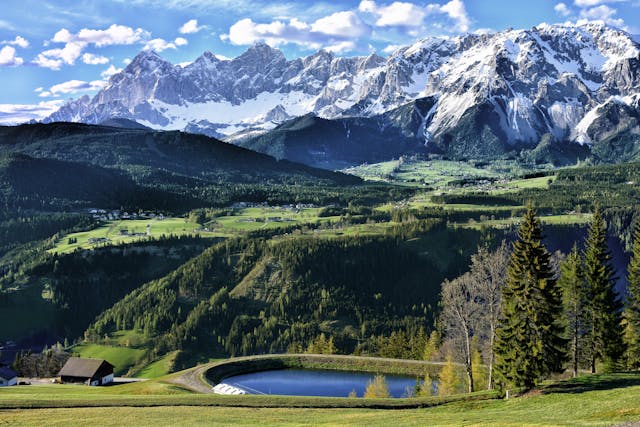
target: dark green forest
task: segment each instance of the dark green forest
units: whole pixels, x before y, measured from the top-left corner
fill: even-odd
[[[597,206],[602,209],[619,295],[625,296],[626,269],[639,216],[640,163],[583,166],[508,178],[548,178],[547,184],[500,192],[479,190],[473,178],[454,180],[445,191],[411,185],[365,182],[358,178],[275,159],[202,136],[71,124],[55,124],[0,128],[0,321],[0,344],[11,340],[28,349],[65,341],[71,351],[74,343],[128,346],[131,336],[144,355],[137,363],[137,369],[177,350],[175,369],[216,357],[285,352],[330,352],[418,359],[444,356],[449,345],[442,317],[442,284],[465,273],[480,249],[490,250],[514,242],[528,202],[535,206],[540,217],[558,215],[557,222],[544,225],[542,238],[557,267],[575,243],[582,246],[587,234],[587,224]],[[268,218],[254,219],[261,226],[246,232],[238,221],[236,232],[212,238],[166,235],[125,244],[110,244],[60,253],[54,249],[72,233],[92,230],[109,223],[89,214],[89,207],[133,212],[152,211],[181,218],[192,228],[213,227],[240,214],[237,202],[270,207],[307,204],[317,211],[304,223],[283,222],[267,228]],[[414,202],[427,197],[428,203]]]

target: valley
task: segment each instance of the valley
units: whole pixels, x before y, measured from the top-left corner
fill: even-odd
[[[633,16],[638,6],[626,1],[581,1],[515,5],[460,0],[321,2],[140,2],[83,2],[83,14],[63,1],[48,2],[28,40],[15,32],[33,27],[22,5],[12,4],[0,20],[0,74],[6,77],[0,105],[0,425],[156,425],[631,425],[640,421],[640,45]],[[541,23],[529,22],[543,10],[555,15]],[[127,22],[105,24],[119,11]]]

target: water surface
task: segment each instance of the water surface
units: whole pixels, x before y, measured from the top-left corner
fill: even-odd
[[[371,373],[324,370],[287,369],[255,372],[226,378],[223,383],[239,388],[250,394],[260,394],[308,396],[347,397],[352,390],[356,392],[358,397],[362,397],[365,391],[368,382],[374,378],[375,374]],[[405,397],[411,394],[416,384],[416,378],[396,375],[384,375],[392,397]]]

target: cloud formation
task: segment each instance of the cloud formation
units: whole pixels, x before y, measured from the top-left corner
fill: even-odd
[[[29,41],[24,38],[20,36],[16,36],[14,40],[0,42],[0,44],[13,45],[23,48],[27,48],[30,44]]]
[[[554,6],[554,10],[561,16],[566,17],[572,14],[568,6],[563,2],[559,3]]]
[[[198,26],[198,20],[196,19],[191,19],[184,24],[180,27],[179,32],[182,34],[191,34],[196,33],[203,29],[205,27],[203,26]]]
[[[249,45],[261,40],[275,46],[290,43],[313,49],[325,48],[337,52],[342,52],[354,49],[356,45],[354,40],[370,34],[371,30],[353,11],[338,12],[309,23],[293,18],[288,21],[278,20],[268,23],[257,23],[249,18],[242,19],[231,26],[228,33],[221,36],[221,40],[227,40],[236,45]]]
[[[82,55],[82,60],[85,64],[94,65],[106,64],[110,61],[107,57],[91,54],[93,53],[86,53]]]
[[[443,5],[433,3],[421,6],[411,2],[404,2],[396,1],[385,6],[380,5],[372,0],[362,0],[357,8],[360,12],[374,16],[376,20],[374,24],[377,27],[421,27],[425,25],[425,18],[441,15],[446,16],[452,20],[457,31],[465,32],[469,31],[471,21],[467,13],[466,8],[462,0],[452,0]]]
[[[24,63],[23,58],[16,56],[16,49],[11,46],[5,46],[0,49],[0,66],[4,67],[8,66],[12,67],[14,66],[18,66]]]
[[[574,0],[574,4],[579,7],[590,7],[611,3],[620,3],[628,1],[626,0]]]
[[[82,52],[87,46],[92,45],[96,47],[101,47],[115,45],[130,45],[145,40],[150,34],[140,28],[135,29],[121,25],[114,24],[105,30],[82,29],[75,34],[64,28],[57,32],[51,40],[54,43],[64,43],[64,47],[60,48],[50,49],[40,53],[34,60],[33,63],[39,66],[55,70],[59,70],[63,64],[69,65],[73,65],[77,59],[81,56]]]
[[[41,91],[38,96],[43,97],[52,97],[62,95],[75,94],[79,92],[93,91],[103,88],[105,84],[105,80],[97,80],[89,82],[78,80],[71,80],[51,86],[48,91]]]
[[[148,41],[145,46],[143,50],[151,50],[157,52],[161,52],[170,49],[176,50],[178,46],[183,46],[188,44],[188,41],[184,38],[178,36],[173,42],[160,38],[153,39]]]
[[[40,120],[50,115],[59,109],[63,105],[64,101],[60,100],[54,100],[50,101],[44,101],[37,104],[0,104],[0,124],[13,125],[27,122],[31,120]]]

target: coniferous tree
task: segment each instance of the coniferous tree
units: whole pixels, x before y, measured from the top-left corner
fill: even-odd
[[[586,288],[581,256],[576,245],[574,245],[573,249],[565,261],[560,264],[561,273],[558,283],[562,290],[564,311],[567,329],[567,336],[570,342],[570,351],[571,367],[574,377],[578,375],[579,360],[581,352],[581,345],[585,332],[588,328],[588,317],[586,311],[588,301],[587,300]]]
[[[614,272],[606,239],[606,223],[599,208],[596,209],[589,227],[584,256],[585,277],[587,288],[587,299],[588,303],[587,312],[591,320],[588,334],[591,370],[595,374],[597,362],[602,362],[608,370],[613,368],[624,352],[624,344],[621,331],[621,305],[617,297],[614,287]]]
[[[566,341],[563,337],[563,328],[561,323],[562,303],[560,290],[556,283],[550,263],[550,255],[542,242],[542,234],[533,208],[529,207],[526,212],[515,243],[507,271],[507,279],[504,287],[501,308],[501,323],[496,332],[496,371],[505,383],[518,387],[533,387],[539,379],[553,372],[560,371],[565,357],[565,349]]]
[[[627,297],[624,314],[624,319],[626,324],[625,337],[625,341],[627,345],[627,364],[630,369],[640,369],[640,221],[638,221],[634,230],[632,256],[628,268],[628,272]]]

